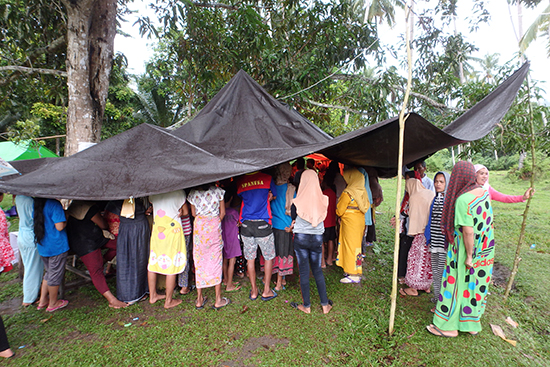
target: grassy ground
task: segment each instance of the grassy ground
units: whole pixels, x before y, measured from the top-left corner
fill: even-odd
[[[393,254],[393,232],[388,223],[394,211],[395,180],[382,180],[386,200],[379,209],[377,220],[378,242],[368,255],[364,264],[365,280],[359,285],[340,285],[341,269],[333,266],[325,271],[329,296],[335,303],[330,315],[322,315],[312,280],[312,314],[306,315],[290,307],[289,302],[301,300],[297,275],[289,277],[287,288],[274,300],[267,302],[248,300],[249,283],[245,280],[241,292],[224,294],[232,299],[232,304],[220,311],[194,309],[193,296],[184,296],[182,305],[170,310],[143,302],[123,310],[110,310],[93,286],[85,286],[66,295],[71,303],[67,308],[52,315],[33,309],[22,310],[18,307],[21,288],[14,274],[1,275],[0,304],[11,345],[18,355],[15,359],[3,363],[10,366],[47,366],[55,364],[67,366],[98,366],[109,365],[130,366],[153,365],[180,366],[360,366],[419,366],[462,365],[473,361],[477,364],[491,366],[550,366],[550,295],[546,290],[550,283],[547,268],[550,258],[549,244],[543,234],[550,232],[550,225],[544,216],[550,204],[547,194],[550,182],[538,182],[536,198],[531,207],[526,243],[522,248],[522,259],[515,288],[507,304],[503,302],[504,287],[492,285],[487,310],[482,321],[484,331],[478,336],[461,335],[456,339],[437,338],[425,332],[425,326],[431,322],[429,295],[423,293],[418,297],[398,297],[394,334],[390,338],[387,333],[389,316]],[[524,205],[494,203],[497,244],[496,260],[505,274],[512,264]],[[509,181],[504,174],[491,172],[491,183],[498,191],[521,194],[527,187],[526,183]],[[515,347],[492,334],[489,324],[500,325],[509,339],[518,340]],[[503,321],[509,316],[520,324],[515,330]],[[213,300],[213,290],[207,290],[206,295]],[[535,249],[528,248],[535,242]]]

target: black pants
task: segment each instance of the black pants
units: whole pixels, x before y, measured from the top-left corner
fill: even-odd
[[[4,351],[10,348],[3,322],[2,318],[0,316],[0,352],[3,351]]]
[[[408,254],[412,244],[414,237],[409,236],[404,234],[400,234],[399,258],[398,261],[398,277],[405,277],[407,269]]]

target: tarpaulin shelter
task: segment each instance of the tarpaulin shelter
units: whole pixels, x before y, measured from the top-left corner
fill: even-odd
[[[33,144],[33,142],[29,140],[19,142],[7,141],[0,142],[0,158],[1,158],[7,161],[15,161],[22,160],[43,158],[48,157],[58,157],[55,153],[45,147],[38,144]]]
[[[397,164],[398,138],[398,118],[390,119],[335,138],[330,137],[294,110],[276,100],[242,70],[199,112],[195,118],[179,129],[172,132],[159,127],[143,124],[104,141],[68,158],[58,158],[23,176],[0,181],[0,190],[35,196],[90,200],[106,200],[145,196],[203,184],[262,169],[316,152],[344,163],[372,166],[383,169],[395,169]],[[404,164],[408,163],[450,146],[482,138],[495,126],[508,110],[527,73],[529,64],[525,64],[483,100],[442,131],[417,114],[411,113],[406,121]]]
[[[214,181],[232,176],[237,172],[242,173],[256,171],[258,167],[217,157],[171,134],[163,128],[146,124],[142,124],[67,158],[59,158],[48,162],[43,166],[20,177],[13,178],[0,184],[1,188],[10,192],[38,197],[90,200],[110,200],[145,196],[174,190]]]

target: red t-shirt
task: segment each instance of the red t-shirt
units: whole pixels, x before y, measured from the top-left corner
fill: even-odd
[[[329,202],[327,210],[327,216],[325,220],[324,221],[324,227],[327,228],[336,226],[336,193],[330,188],[326,188],[323,192],[323,194],[327,196],[329,198]]]

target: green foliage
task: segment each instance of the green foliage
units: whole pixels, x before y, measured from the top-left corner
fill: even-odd
[[[530,179],[533,174],[535,175],[535,179],[538,180],[544,179],[550,177],[550,157],[544,152],[539,151],[535,151],[535,170],[533,171],[532,161],[532,156],[530,152],[527,155],[524,161],[521,169],[519,169],[517,163],[512,167],[509,172],[509,176],[513,177],[517,179],[525,180]]]
[[[452,162],[452,158],[451,154],[450,149],[444,149],[437,152],[428,158],[426,160],[426,168],[428,172],[432,172],[434,173],[440,171],[445,171],[450,172],[453,166]]]
[[[346,64],[348,70],[357,70],[365,65],[365,56],[377,48],[374,30],[370,25],[361,23],[351,12],[350,2],[295,1],[277,2],[228,3],[234,8],[226,9],[206,6],[201,7],[185,3],[169,3],[164,7],[156,7],[164,28],[154,31],[162,40],[154,60],[149,64],[146,76],[140,79],[140,92],[154,93],[165,98],[167,108],[173,111],[186,110],[186,115],[190,116],[212,98],[231,77],[242,68],[272,94],[295,106],[305,115],[324,127],[334,124],[343,126],[342,113],[327,113],[325,108],[310,104],[309,100],[321,103],[351,96],[347,81],[336,82],[326,77]],[[388,113],[379,113],[380,106],[387,108],[379,93],[373,93],[368,101],[377,100],[373,108],[380,119]],[[348,131],[358,125],[362,126],[367,123],[354,116],[349,127],[335,127],[333,131]],[[360,95],[351,102],[350,108],[357,108],[356,103],[365,106],[364,97]],[[148,28],[147,19],[142,21],[143,30]],[[303,92],[285,99],[298,91]],[[315,88],[302,91],[315,84]],[[363,95],[363,88],[357,89]]]
[[[9,139],[14,141],[19,142],[23,140],[27,140],[39,137],[40,133],[40,125],[36,121],[30,120],[25,120],[23,121],[18,121],[12,126],[8,127],[8,135]]]
[[[64,70],[66,55],[65,35],[66,31],[66,20],[62,3],[58,1],[28,0],[10,0],[0,2],[0,66],[19,66],[48,69]],[[66,78],[36,73],[30,74],[13,71],[1,71],[0,76],[0,119],[8,117],[7,123],[28,119],[32,118],[31,106],[37,103],[43,103],[62,106],[67,100]]]
[[[140,119],[135,117],[135,112],[139,106],[136,94],[130,86],[131,79],[127,72],[127,60],[123,55],[118,54],[114,57],[110,78],[109,91],[103,119],[102,132],[102,139],[108,138],[131,128],[141,123]]]

